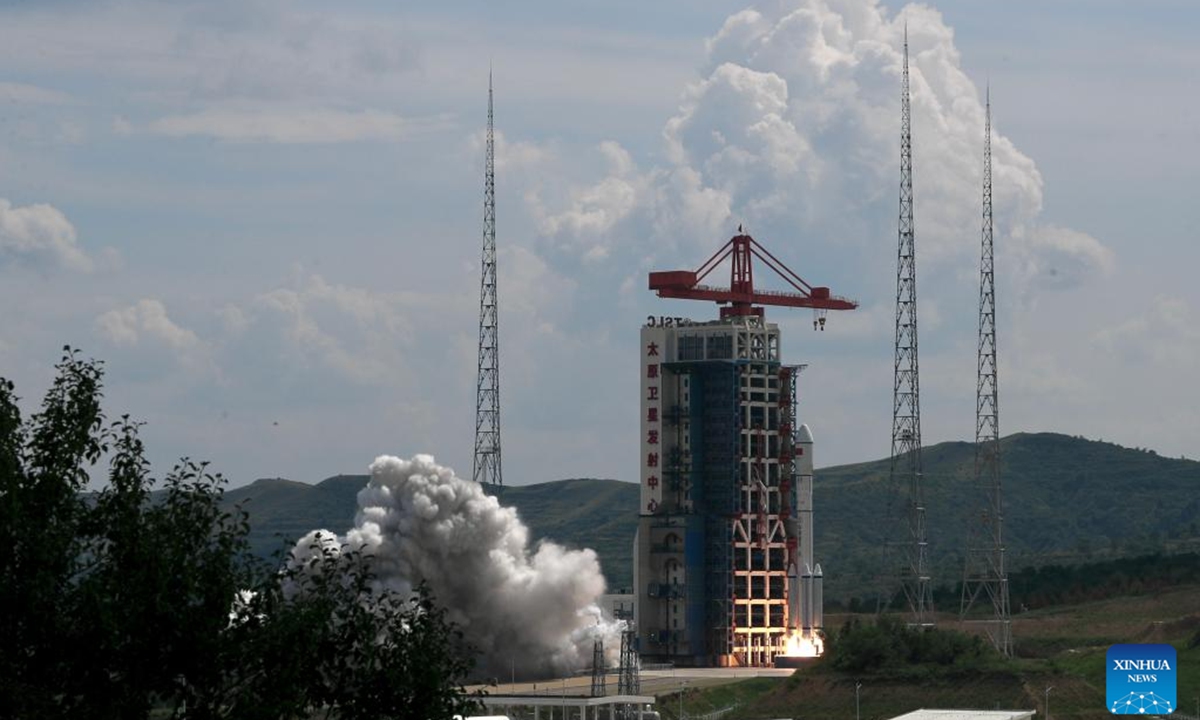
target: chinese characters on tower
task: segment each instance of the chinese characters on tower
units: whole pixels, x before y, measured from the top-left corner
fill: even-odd
[[[641,479],[641,514],[653,514],[658,512],[662,503],[662,470],[665,460],[662,450],[662,428],[661,421],[665,389],[661,384],[664,377],[661,366],[665,358],[666,350],[662,331],[647,327],[642,330],[642,346],[641,383],[642,389],[641,418],[642,456]]]

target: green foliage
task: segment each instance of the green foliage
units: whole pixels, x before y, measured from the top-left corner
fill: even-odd
[[[1050,564],[1071,565],[1162,552],[1166,554],[1200,549],[1196,526],[1200,524],[1200,462],[1165,457],[1104,442],[1053,433],[1017,433],[1001,439],[1002,479],[1006,504],[1004,535],[1009,567]],[[885,460],[819,469],[814,480],[814,506],[817,512],[816,555],[827,570],[825,597],[829,600],[879,592],[878,578],[885,561],[882,548],[893,545],[903,519],[902,497],[889,487],[889,461]],[[923,476],[933,577],[954,582],[963,576],[962,550],[984,504],[984,493],[974,482],[974,444],[965,442],[947,442],[923,448]]]
[[[1048,565],[1037,567],[1027,567],[1009,575],[1011,604],[1015,611],[1040,608],[1055,605],[1074,604],[1123,595],[1138,595],[1187,584],[1200,583],[1200,554],[1194,553],[1168,555],[1156,554],[1072,566]]]
[[[898,616],[882,615],[873,622],[865,622],[856,617],[847,621],[832,639],[822,662],[837,671],[853,674],[871,674],[902,669],[909,672],[920,666],[931,666],[958,671],[973,671],[998,658],[990,647],[979,637],[941,629],[908,627]]]
[[[471,668],[470,651],[462,635],[422,585],[415,600],[378,587],[369,556],[343,547],[340,555],[327,548],[305,564],[284,569],[280,581],[263,586],[258,593],[243,593],[230,621],[232,665],[240,669],[221,687],[222,693],[202,700],[223,717],[254,718],[303,717],[314,708],[322,708],[340,719],[391,717],[450,717],[478,710],[477,696],[468,695],[461,683]]]
[[[134,718],[164,714],[184,718],[308,718],[319,711],[339,718],[442,717],[470,713],[479,704],[461,688],[472,661],[461,634],[423,587],[414,599],[378,587],[370,558],[352,550],[318,553],[306,564],[270,572],[248,552],[246,514],[222,505],[224,480],[200,463],[182,460],[155,493],[137,424],[126,417],[107,424],[101,409],[102,366],[67,349],[40,412],[23,421],[11,382],[0,378],[0,541],[7,548],[0,561],[0,714],[17,717]],[[107,484],[99,494],[86,494],[89,472],[107,455]]]

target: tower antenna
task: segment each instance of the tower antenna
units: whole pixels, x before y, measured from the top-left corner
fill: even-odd
[[[486,147],[481,286],[478,354],[475,441],[472,476],[475,482],[502,488],[500,419],[497,275],[495,212],[495,148],[494,143],[492,74],[489,68],[488,108]]]
[[[961,601],[961,616],[964,621],[980,594],[985,594],[992,604],[993,617],[986,621],[987,633],[997,650],[1006,656],[1012,656],[1011,617],[1003,535],[1003,508],[1000,466],[997,361],[994,283],[991,140],[990,83],[986,95],[982,207],[982,231],[978,333],[974,479],[976,487],[984,490],[986,497],[979,521],[969,534]]]
[[[904,541],[905,563],[901,568],[901,584],[908,603],[912,624],[920,626],[931,625],[933,618],[926,527],[926,509],[923,496],[922,479],[915,257],[912,169],[911,119],[907,22],[905,26],[902,90],[899,215],[892,441],[890,479],[893,487],[907,486],[907,536]]]

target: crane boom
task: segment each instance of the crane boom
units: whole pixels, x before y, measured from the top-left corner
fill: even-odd
[[[740,233],[735,236],[695,271],[684,270],[653,272],[649,273],[649,289],[655,291],[659,297],[712,301],[726,306],[720,308],[721,317],[764,314],[762,305],[811,308],[815,310],[850,310],[858,307],[858,302],[832,295],[828,287],[810,285],[747,234]],[[787,291],[755,290],[753,280],[753,258],[757,258],[791,287]],[[729,287],[714,287],[700,283],[727,259],[731,259],[731,277]]]

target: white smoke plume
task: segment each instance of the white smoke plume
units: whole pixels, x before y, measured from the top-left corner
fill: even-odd
[[[457,477],[451,469],[437,464],[432,456],[419,454],[409,460],[382,455],[370,465],[370,481],[359,493],[355,526],[341,538],[325,530],[313,531],[300,540],[293,551],[293,563],[304,563],[306,558],[327,549],[336,553],[342,545],[372,555],[378,583],[388,589],[408,594],[419,582],[426,582],[438,602],[480,651],[480,669],[503,678],[512,667],[525,678],[578,670],[590,664],[593,642],[597,633],[604,635],[606,649],[615,648],[619,625],[601,617],[597,602],[606,585],[594,550],[570,550],[547,540],[531,549],[528,530],[512,507],[502,507],[495,497],[486,495],[478,483]]]

